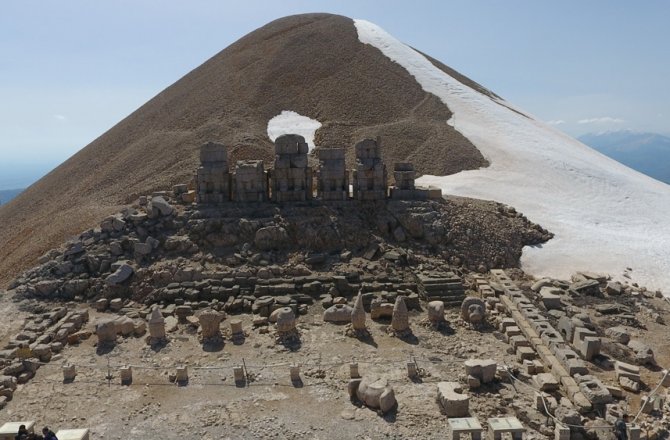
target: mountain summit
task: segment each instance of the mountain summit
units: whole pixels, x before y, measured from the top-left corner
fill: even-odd
[[[212,140],[228,144],[231,159],[265,159],[269,166],[273,156],[269,123],[283,117],[315,129],[314,144],[318,147],[346,146],[349,165],[353,160],[353,142],[364,137],[381,137],[384,160],[413,162],[424,183],[440,186],[448,194],[496,200],[513,206],[555,234],[555,238],[541,247],[526,249],[521,264],[532,274],[567,278],[572,271],[588,269],[618,275],[633,267],[635,280],[652,288],[670,285],[670,232],[667,227],[670,210],[670,187],[621,165],[530,116],[459,73],[404,44],[370,22],[326,14],[306,14],[279,19],[242,38],[163,91],[0,210],[0,224],[9,225],[0,231],[0,283],[5,282],[44,252],[144,194],[190,180],[197,164],[199,144]]]
[[[466,138],[444,122],[452,116],[450,110],[435,96],[423,90],[410,74],[376,49],[359,41],[352,19],[330,14],[305,14],[278,19],[243,37],[173,84],[77,153],[0,210],[0,285],[34,262],[39,255],[134,200],[140,195],[189,181],[198,163],[198,147],[211,139],[228,145],[232,161],[240,159],[264,159],[269,167],[275,154],[268,133],[268,121],[286,110],[320,121],[321,126],[316,135],[316,144],[326,147],[348,147],[347,161],[353,163],[353,143],[363,138],[381,136],[385,161],[411,161],[419,173],[443,175],[487,165],[486,160]],[[437,66],[484,92],[480,86],[436,62]]]

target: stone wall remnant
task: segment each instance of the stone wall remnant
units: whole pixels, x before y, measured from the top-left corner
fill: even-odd
[[[201,166],[197,169],[196,182],[196,199],[198,203],[207,204],[215,204],[230,201],[231,197],[231,177],[228,164],[227,151],[225,145],[213,142],[207,142],[200,147],[200,158]]]

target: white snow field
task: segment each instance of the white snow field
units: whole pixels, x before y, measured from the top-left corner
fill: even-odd
[[[268,121],[267,132],[269,138],[274,142],[276,138],[284,134],[297,134],[303,136],[307,142],[310,153],[314,147],[314,138],[315,132],[323,125],[318,121],[301,115],[293,111],[284,110],[278,115]]]
[[[629,266],[632,280],[651,289],[661,289],[666,295],[670,294],[670,186],[639,173],[603,155],[532,117],[523,114],[506,102],[493,99],[464,85],[432,65],[424,56],[397,40],[375,24],[362,20],[355,20],[359,41],[377,47],[386,56],[406,69],[424,89],[440,98],[454,114],[449,123],[474,144],[490,163],[488,167],[447,176],[424,176],[416,183],[440,187],[447,194],[494,200],[510,205],[555,234],[555,238],[541,246],[524,248],[521,262],[524,270],[536,276],[548,276],[566,279],[574,272],[586,270],[610,274],[618,280]]]

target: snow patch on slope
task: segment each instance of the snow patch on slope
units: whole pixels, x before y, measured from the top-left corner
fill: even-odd
[[[555,233],[555,238],[540,247],[525,247],[521,261],[524,270],[534,275],[567,278],[577,270],[588,270],[609,273],[618,279],[628,267],[633,267],[632,278],[650,288],[670,290],[670,186],[645,176],[610,159],[540,121],[515,112],[507,102],[490,98],[464,85],[434,66],[423,56],[370,22],[354,20],[360,42],[377,47],[383,54],[406,69],[424,89],[440,98],[454,114],[450,124],[471,141],[492,164],[486,168],[461,172],[450,176],[424,176],[416,183],[438,186],[447,194],[494,200],[514,206],[535,222]]]
[[[314,140],[315,132],[323,125],[318,121],[301,115],[293,111],[284,110],[278,115],[268,121],[267,132],[269,138],[274,142],[277,137],[286,134],[297,134],[304,137],[308,145],[310,153],[314,147]]]

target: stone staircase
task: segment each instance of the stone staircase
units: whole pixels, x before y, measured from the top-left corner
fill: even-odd
[[[452,272],[425,272],[417,275],[418,287],[420,295],[427,301],[433,301],[438,300],[443,301],[446,307],[460,307],[461,304],[465,297],[465,290],[461,278]]]

